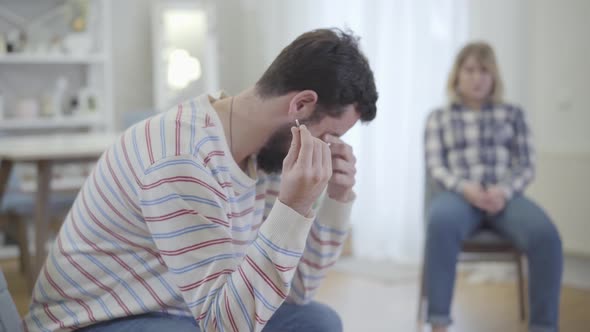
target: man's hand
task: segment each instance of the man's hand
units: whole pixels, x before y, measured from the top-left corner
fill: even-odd
[[[282,178],[280,186],[280,191],[278,199],[283,203],[304,216],[309,216],[313,204],[319,197],[325,188],[332,175],[332,160],[328,144],[317,138],[313,137],[304,124],[298,128],[294,127],[291,130],[293,137],[289,151],[283,162]]]
[[[330,135],[324,135],[324,141],[330,144],[331,158],[333,174],[328,184],[327,195],[333,199],[342,202],[349,202],[353,197],[353,193],[352,189],[355,183],[356,166],[355,168],[356,160],[352,150],[352,147],[337,137]]]

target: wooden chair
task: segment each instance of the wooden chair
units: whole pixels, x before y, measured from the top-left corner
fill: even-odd
[[[517,285],[520,320],[524,321],[526,318],[526,305],[527,301],[523,262],[524,254],[511,244],[509,240],[497,232],[484,226],[471,235],[463,244],[462,250],[459,256],[459,262],[476,262],[495,261],[514,262],[517,272],[518,278]],[[424,321],[425,316],[424,307],[428,300],[426,290],[426,250],[425,248],[421,274],[421,281],[419,297],[418,314],[418,322]],[[441,187],[427,174],[425,178],[425,227],[428,227],[426,213],[432,198],[438,193],[442,191]]]
[[[0,174],[0,190],[6,189],[0,205],[0,231],[2,231],[15,241],[18,247],[19,253],[19,268],[27,280],[27,284],[31,291],[37,276],[33,274],[32,259],[29,249],[29,242],[27,234],[27,219],[32,217],[35,206],[35,199],[33,194],[29,193],[24,193],[14,190],[18,185],[18,180],[14,174]],[[60,192],[52,195],[49,204],[49,210],[51,215],[50,224],[50,229],[55,230],[59,228],[63,219],[64,213],[68,211],[75,198],[76,192]]]
[[[31,258],[27,246],[28,242],[27,237],[27,230],[26,221],[20,216],[11,211],[0,214],[0,228],[5,234],[16,242],[19,252],[19,264],[20,272],[24,274],[28,278],[30,277],[31,265]],[[27,284],[31,284],[30,280]]]

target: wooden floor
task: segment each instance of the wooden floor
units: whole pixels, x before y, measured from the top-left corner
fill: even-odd
[[[341,273],[332,273],[325,281],[318,295],[318,299],[331,305],[341,314],[345,325],[345,331],[420,331],[416,323],[418,282],[414,281],[386,284]],[[526,325],[521,324],[519,319],[516,287],[512,284],[471,284],[460,277],[456,286],[453,313],[454,323],[453,332],[527,332]],[[560,332],[590,332],[590,292],[564,287],[562,291]]]
[[[400,282],[388,284],[339,272],[332,272],[324,282],[317,299],[332,306],[340,313],[344,321],[345,331],[377,332],[384,331],[420,331],[415,322],[417,303],[418,286],[417,281]],[[455,323],[453,332],[526,332],[526,327],[519,322],[517,308],[516,287],[511,284],[492,284],[476,285],[466,282],[460,277],[457,286],[453,312]],[[561,332],[590,332],[590,291],[583,291],[564,287],[562,292],[561,311]],[[0,266],[4,272],[14,299],[21,314],[26,313],[29,300],[28,294],[24,280],[18,272],[16,260],[0,261]]]

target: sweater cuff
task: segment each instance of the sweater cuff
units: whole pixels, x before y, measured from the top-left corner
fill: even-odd
[[[262,234],[275,244],[286,249],[303,252],[306,240],[312,224],[314,217],[306,218],[294,210],[277,199],[269,215],[259,230]]]
[[[318,223],[338,230],[345,231],[349,228],[351,212],[353,204],[357,196],[353,193],[353,198],[347,202],[342,202],[332,199],[326,195],[319,211],[318,212]]]

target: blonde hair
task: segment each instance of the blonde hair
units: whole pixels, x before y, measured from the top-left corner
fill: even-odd
[[[447,92],[450,102],[461,102],[461,97],[458,92],[457,89],[460,68],[469,56],[474,56],[479,63],[492,75],[493,84],[492,85],[492,90],[489,97],[493,103],[503,103],[503,84],[498,67],[495,54],[492,47],[488,43],[480,41],[469,43],[463,47],[456,57],[453,67],[448,79],[447,86]]]

